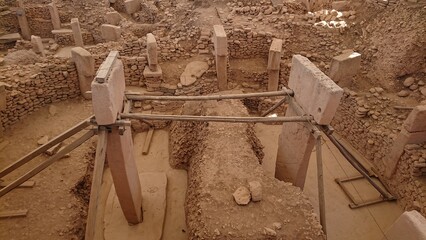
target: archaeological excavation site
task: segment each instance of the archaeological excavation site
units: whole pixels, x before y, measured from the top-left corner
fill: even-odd
[[[426,240],[426,0],[0,0],[0,240],[47,240],[203,240]]]

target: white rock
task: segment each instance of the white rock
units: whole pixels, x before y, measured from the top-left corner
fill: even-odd
[[[207,71],[209,67],[208,63],[203,61],[193,61],[188,64],[180,77],[180,82],[183,86],[187,86],[191,85]]]

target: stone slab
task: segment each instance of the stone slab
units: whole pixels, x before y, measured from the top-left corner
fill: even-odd
[[[214,45],[215,53],[216,55],[221,56],[226,56],[228,55],[227,36],[224,28],[223,25],[214,25],[213,28],[213,38],[212,40]]]
[[[44,49],[44,48],[41,37],[32,35],[31,37],[31,41],[33,48],[34,52],[39,53],[44,57],[46,56]]]
[[[107,137],[107,149],[106,154],[108,163],[111,173],[116,192],[121,208],[122,215],[124,214],[125,219],[128,223],[133,225],[138,224],[142,221],[142,199],[140,181],[138,174],[137,166],[134,157],[131,127],[129,126],[124,127],[124,131],[120,131],[118,126],[114,126],[110,128]]]
[[[71,49],[71,53],[72,59],[76,66],[78,74],[80,90],[82,95],[85,99],[91,99],[91,94],[85,92],[91,91],[91,84],[93,79],[95,75],[95,61],[92,55],[88,51],[81,47],[76,47]]]
[[[382,240],[426,240],[426,220],[418,211],[412,210],[414,211],[407,211],[402,214],[389,229],[385,232],[385,236]]]
[[[139,11],[141,8],[141,1],[139,0],[125,0],[124,3],[124,4],[126,11],[128,14],[132,14]]]
[[[276,91],[278,90],[279,82],[279,77],[280,71],[278,70],[268,70],[268,78],[269,76],[268,83],[268,91]]]
[[[119,12],[114,11],[116,12],[107,12],[105,16],[106,22],[109,24],[113,25],[117,25],[121,22],[122,18],[122,17]]]
[[[274,38],[271,45],[269,50],[268,65],[268,70],[278,70],[280,69],[280,65],[282,48],[283,40]]]
[[[295,98],[297,102],[305,112],[313,116],[315,121],[319,124],[324,125],[330,124],[330,123],[334,116],[340,103],[340,100],[343,94],[343,89],[334,82],[319,69],[308,59],[300,55],[294,55],[292,59],[292,65],[289,80],[289,88],[293,90],[295,94],[294,98]]]
[[[91,86],[92,90],[92,98],[93,108],[97,123],[100,125],[109,125],[115,123],[117,118],[118,113],[121,112],[123,104],[124,96],[125,84],[124,69],[123,64],[121,60],[116,60],[113,66],[107,81],[103,83],[99,83],[95,81],[93,81]]]
[[[54,30],[50,31],[53,33],[51,34],[58,35],[68,35],[73,33],[74,32],[70,29],[57,29],[59,30]]]
[[[84,43],[81,31],[80,24],[78,18],[72,18],[71,21],[71,25],[72,31],[74,38],[75,46],[82,47],[84,47]]]
[[[61,24],[58,10],[54,2],[52,2],[47,5],[50,13],[51,20],[53,27],[53,29],[58,30],[56,29],[61,29]]]
[[[189,63],[188,63],[180,77],[180,83],[184,86],[189,86],[196,82],[198,78],[200,78],[209,68],[209,66],[207,62],[203,61],[194,61]]]
[[[105,216],[105,233],[104,231],[105,240],[117,240],[121,239],[136,240],[142,239],[153,240],[158,240],[162,239],[163,226],[165,221],[166,203],[167,178],[165,173],[159,172],[140,173],[139,176],[142,192],[142,208],[144,209],[143,222],[134,226],[129,226],[121,211],[117,196],[116,195],[114,186],[112,186],[106,205]]]
[[[163,73],[161,67],[159,66],[157,66],[157,71],[153,71],[147,66],[146,66],[143,73],[144,78],[160,78],[158,79],[162,78]]]
[[[110,24],[102,24],[101,27],[101,34],[103,39],[107,41],[116,41],[120,39],[122,30],[121,31],[121,27],[112,25]]]
[[[18,33],[10,33],[12,34],[7,34],[0,36],[0,43],[10,43],[18,41],[16,40],[21,40],[22,38],[22,36]]]
[[[223,91],[228,89],[227,76],[227,56],[219,56],[217,55],[215,59],[216,63],[216,69],[217,73],[218,85],[220,91]]]
[[[403,125],[405,129],[409,132],[415,132],[426,131],[426,105],[417,105],[408,116]]]
[[[329,73],[329,77],[339,84],[339,86],[343,87],[347,87],[351,86],[352,81],[352,77],[358,73],[360,69],[361,63],[361,54],[354,52],[347,52],[340,55],[334,57],[331,64]]]
[[[151,70],[155,71],[158,66],[158,57],[157,42],[155,36],[151,33],[149,33],[145,36],[147,36],[147,57],[149,66],[151,69]]]

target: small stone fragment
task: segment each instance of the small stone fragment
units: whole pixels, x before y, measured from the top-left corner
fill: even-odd
[[[406,90],[401,90],[401,91],[397,93],[397,96],[401,97],[405,97],[409,96],[410,92]]]
[[[409,77],[405,79],[403,83],[403,85],[406,87],[410,87],[413,83],[414,85],[414,81],[415,81],[413,77]]]
[[[243,187],[239,187],[233,194],[234,199],[238,205],[247,205],[250,201],[251,195],[250,197],[250,192],[246,187],[242,186]]]
[[[38,145],[42,145],[46,144],[49,140],[49,138],[46,134],[46,136],[43,136],[42,138],[37,141],[37,143]]]
[[[282,224],[278,222],[275,222],[274,221],[273,226],[276,230],[280,230],[282,228]]]
[[[261,182],[256,181],[253,181],[249,182],[249,187],[251,195],[251,197],[252,201],[256,202],[262,200],[262,187],[260,183]]]
[[[268,236],[276,236],[276,231],[272,229],[265,227],[264,228],[264,234]]]

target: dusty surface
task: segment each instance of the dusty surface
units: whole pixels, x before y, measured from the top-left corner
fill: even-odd
[[[182,155],[176,154],[188,150],[179,143],[197,141],[201,143],[192,151],[188,164],[188,193],[186,203],[187,221],[190,239],[268,239],[272,238],[297,239],[324,239],[317,219],[308,200],[299,189],[288,184],[274,179],[265,174],[253,150],[247,135],[248,124],[210,123],[202,128],[197,139],[189,133],[189,139],[185,139],[185,132],[191,130],[191,126],[177,123],[172,128],[171,140],[172,164],[178,163],[179,159],[174,157]],[[218,102],[210,102],[203,106],[192,105],[189,109],[198,109],[203,113],[209,115],[232,115],[246,116],[247,112],[240,101],[222,101]],[[234,201],[232,195],[239,186],[248,186],[248,181],[256,180],[261,183],[263,190],[263,198],[260,202],[250,203],[246,206],[238,206]],[[282,229],[274,228],[274,224],[282,224]],[[177,127],[181,131],[174,131]]]
[[[86,168],[90,158],[87,154],[93,143],[88,142],[72,152],[70,158],[61,159],[31,179],[37,183],[33,189],[15,189],[0,199],[0,211],[23,209],[28,209],[28,217],[11,219],[0,219],[0,239],[26,239],[75,239],[81,235],[84,224],[85,206],[82,201],[71,191],[80,179],[86,172]],[[91,108],[89,102],[74,100],[53,104],[57,110],[53,116],[49,111],[49,107],[45,107],[21,121],[6,132],[4,137],[0,138],[0,142],[5,141],[10,142],[4,149],[0,150],[0,168],[2,169],[14,161],[18,159],[37,147],[37,141],[47,134],[51,138],[76,124],[91,115]],[[5,177],[4,180],[11,180],[47,158],[43,155],[32,162]],[[66,141],[68,144],[76,136]]]

